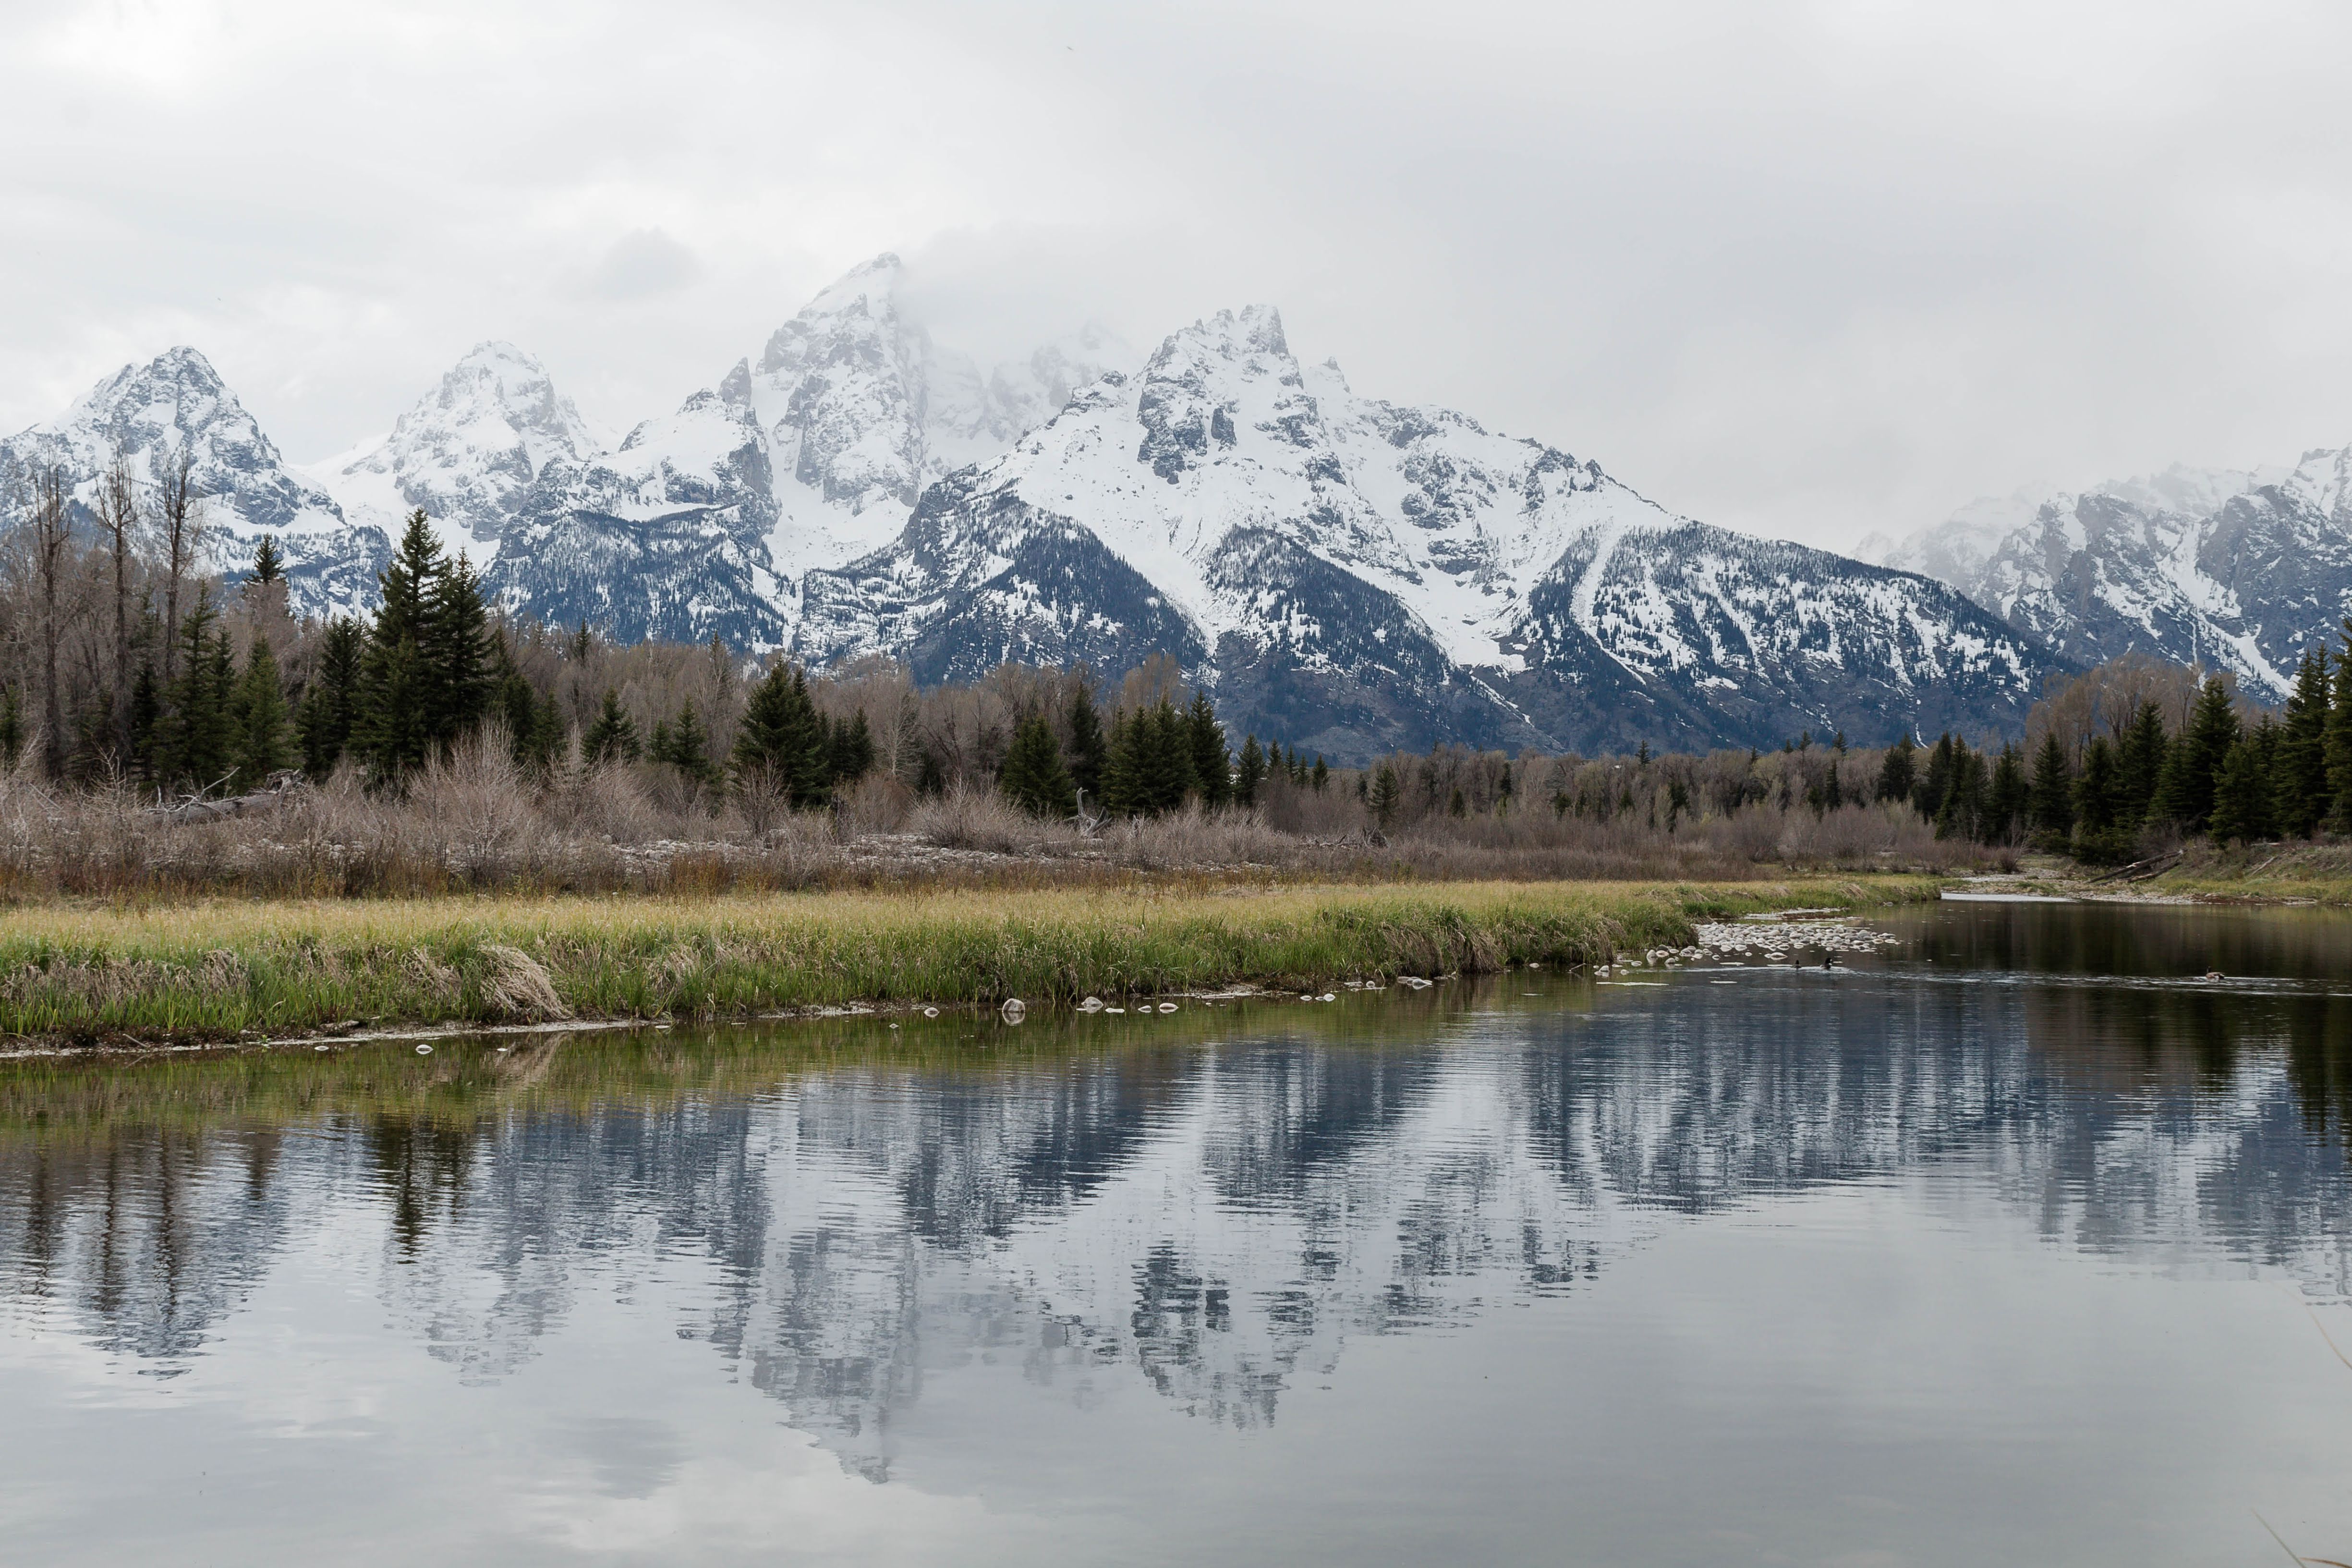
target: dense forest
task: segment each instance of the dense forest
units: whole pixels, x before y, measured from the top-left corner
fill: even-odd
[[[2243,702],[2228,678],[2126,658],[2057,686],[2034,710],[2023,741],[1946,735],[1854,752],[1839,733],[1793,736],[1779,752],[1586,758],[1482,753],[1449,746],[1340,769],[1268,737],[1228,735],[1213,700],[1166,658],[1104,681],[1092,672],[1006,666],[975,683],[917,690],[902,668],[878,659],[817,675],[725,647],[614,646],[591,626],[551,627],[495,614],[467,561],[448,558],[422,510],[411,517],[370,619],[298,620],[289,614],[277,549],[267,536],[232,586],[206,573],[202,505],[181,474],[144,490],[120,464],[84,507],[52,475],[33,485],[0,566],[0,747],[14,774],[50,789],[138,795],[156,813],[309,781],[396,797],[463,743],[494,742],[522,784],[586,772],[623,777],[670,814],[725,820],[756,837],[794,815],[827,808],[889,825],[877,801],[987,795],[1033,818],[1093,831],[1106,822],[1249,809],[1289,832],[1386,834],[1505,818],[1669,837],[1755,815],[1895,814],[1905,841],[2038,848],[2116,863],[2186,835],[2246,841],[2352,829],[2352,649],[2305,656],[2291,700],[2276,713]]]

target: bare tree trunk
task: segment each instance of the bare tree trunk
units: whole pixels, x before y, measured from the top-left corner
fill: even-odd
[[[66,755],[58,660],[61,630],[58,615],[58,575],[68,540],[66,489],[61,469],[52,468],[41,480],[34,518],[36,567],[41,595],[44,676],[44,755],[47,775],[55,780],[64,774]]]
[[[168,688],[175,672],[181,585],[197,553],[203,527],[192,485],[192,456],[184,445],[175,458],[168,462],[161,477],[161,500],[166,548],[165,614],[163,679]]]
[[[128,766],[131,748],[130,668],[131,645],[129,611],[131,566],[139,516],[139,500],[127,451],[118,447],[103,488],[101,520],[110,536],[114,602],[114,653],[111,688],[113,729],[118,765]]]

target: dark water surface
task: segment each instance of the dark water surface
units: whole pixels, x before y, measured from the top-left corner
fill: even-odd
[[[1128,1017],[661,1032],[188,1060],[0,1068],[0,1559],[11,1563],[2277,1563],[2282,1549],[2352,1560],[2352,1378],[2347,1237],[2352,1230],[2352,921],[2314,912],[1949,904],[1891,920],[1906,943],[1844,971],[1697,967],[1635,986],[1550,976]]]

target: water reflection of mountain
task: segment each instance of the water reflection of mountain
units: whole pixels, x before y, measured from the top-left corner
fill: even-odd
[[[1349,1336],[1464,1323],[1507,1294],[1577,1290],[1647,1230],[1838,1183],[1956,1178],[2026,1215],[2053,1243],[2182,1268],[2282,1267],[2315,1288],[2344,1289],[2352,1188],[2340,1140],[2352,1038],[2344,998],[2011,982],[2005,979],[1746,976],[1740,984],[1610,993],[1590,1011],[1453,1015],[1391,1042],[1338,1047],[1265,1031],[1234,1042],[937,1071],[877,1064],[802,1074],[758,1094],[683,1094],[572,1112],[493,1108],[467,1120],[336,1112],[300,1125],[0,1142],[0,1278],[18,1305],[163,1371],[183,1365],[281,1258],[301,1247],[362,1248],[394,1320],[469,1380],[520,1366],[589,1292],[658,1292],[677,1323],[869,1476],[888,1472],[894,1423],[933,1376],[986,1353],[1080,1403],[1137,1377],[1197,1415],[1238,1426],[1271,1422],[1291,1380],[1333,1368]]]

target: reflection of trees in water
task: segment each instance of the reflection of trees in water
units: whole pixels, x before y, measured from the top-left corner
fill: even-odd
[[[0,1151],[0,1281],[98,1342],[167,1365],[184,1361],[294,1241],[337,1224],[381,1238],[378,1291],[407,1331],[470,1381],[520,1366],[587,1290],[656,1289],[691,1335],[868,1475],[887,1474],[893,1424],[933,1374],[985,1355],[1079,1403],[1139,1384],[1208,1420],[1268,1424],[1291,1380],[1334,1365],[1349,1336],[1464,1322],[1505,1290],[1573,1289],[1664,1214],[1701,1214],[1826,1184],[1958,1169],[2066,1245],[2168,1263],[2276,1264],[2315,1284],[2343,1282],[2347,1183],[2341,1137],[2352,1074],[2352,1016],[2329,996],[2205,997],[2152,989],[1757,977],[1738,986],[1618,994],[1600,1011],[1489,1023],[1454,1042],[1334,1049],[1285,1040],[929,1074],[877,1066],[808,1075],[760,1100],[685,1097],[590,1112],[496,1112],[456,1124],[394,1117],[331,1121],[307,1133],[153,1134]]]

